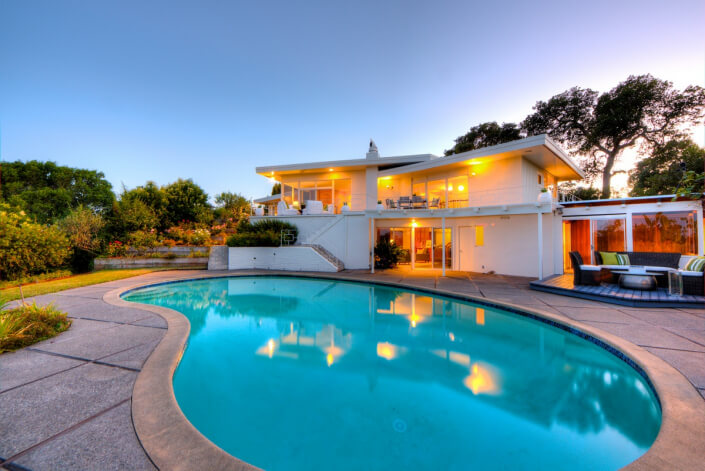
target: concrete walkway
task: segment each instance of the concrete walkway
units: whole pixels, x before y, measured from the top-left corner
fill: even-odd
[[[135,435],[131,415],[131,394],[138,372],[165,332],[165,322],[160,316],[135,308],[122,308],[104,303],[102,297],[107,291],[140,283],[167,281],[214,273],[201,271],[157,272],[137,277],[33,298],[40,304],[52,302],[74,320],[69,330],[54,338],[14,353],[0,355],[0,465],[8,470],[81,469],[155,469]],[[705,309],[645,309],[627,308],[529,290],[527,278],[449,272],[445,279],[436,271],[414,272],[403,270],[387,270],[373,275],[365,271],[345,271],[337,274],[355,280],[382,280],[403,283],[411,287],[436,288],[498,300],[549,312],[586,323],[640,345],[680,370],[705,398]]]

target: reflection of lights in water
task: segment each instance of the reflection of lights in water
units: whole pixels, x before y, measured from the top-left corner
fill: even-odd
[[[273,339],[269,339],[267,346],[268,355],[270,358],[272,357],[275,345],[275,343]]]
[[[330,353],[326,355],[326,362],[329,367],[333,364],[334,360],[334,356]]]
[[[448,335],[451,342],[454,342],[455,340],[455,336],[451,331]]]
[[[474,395],[481,394],[493,394],[498,392],[498,388],[494,377],[486,367],[485,367],[476,363],[471,366],[471,374],[464,378],[463,383]]]
[[[485,312],[483,308],[476,308],[476,324],[479,325],[484,325],[485,323]]]
[[[397,357],[398,353],[398,349],[397,346],[387,342],[381,342],[377,344],[377,354],[378,356],[387,360],[391,360]]]

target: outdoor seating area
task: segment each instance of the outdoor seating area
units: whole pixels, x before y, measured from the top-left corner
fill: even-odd
[[[684,257],[678,253],[656,252],[610,252],[594,251],[595,264],[585,264],[581,255],[577,250],[569,253],[574,275],[559,275],[543,280],[538,280],[531,283],[531,289],[625,305],[647,307],[673,307],[692,306],[705,308],[705,280],[703,270],[705,266],[705,257]]]
[[[277,215],[281,216],[300,215],[315,215],[334,214],[334,205],[329,205],[325,210],[322,202],[317,200],[307,200],[301,211],[294,206],[290,206],[284,201],[282,200],[277,203]]]

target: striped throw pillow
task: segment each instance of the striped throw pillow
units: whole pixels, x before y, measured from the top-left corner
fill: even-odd
[[[630,263],[629,256],[626,254],[616,254],[618,265],[630,265]]]
[[[694,257],[687,263],[685,267],[685,271],[690,271],[701,272],[705,271],[705,257]]]

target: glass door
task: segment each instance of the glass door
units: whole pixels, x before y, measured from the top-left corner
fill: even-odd
[[[593,251],[603,251],[616,252],[625,251],[626,247],[626,219],[623,217],[603,217],[592,219]]]
[[[584,264],[595,264],[594,251],[603,251],[618,252],[626,250],[626,218],[623,214],[615,216],[598,216],[582,219],[563,220],[563,229],[564,272],[572,272],[572,267],[568,252],[575,251],[580,253]]]
[[[439,228],[434,228],[433,231],[433,268],[442,268],[443,258],[443,253],[445,250],[445,264],[446,268],[452,267],[451,250],[452,243],[451,238],[451,229],[445,229],[445,247],[443,243],[443,229]]]

